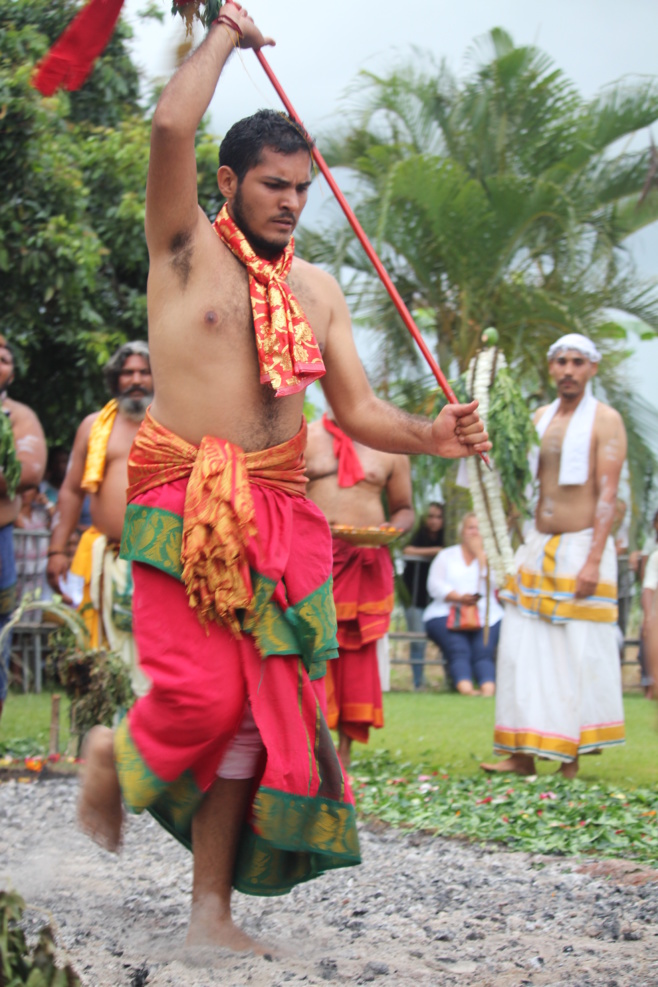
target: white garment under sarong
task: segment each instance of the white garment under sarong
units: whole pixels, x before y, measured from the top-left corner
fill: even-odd
[[[92,548],[92,567],[90,591],[93,608],[101,613],[103,631],[109,647],[113,651],[120,654],[129,671],[133,691],[137,697],[144,696],[150,687],[150,681],[140,669],[137,649],[132,631],[119,628],[115,621],[117,605],[117,600],[131,594],[128,587],[132,564],[118,557],[118,549],[111,546],[105,536],[101,535],[94,541]]]
[[[593,596],[582,599],[574,598],[576,576],[584,564],[591,544],[592,529],[560,535],[544,535],[532,529],[516,555],[517,575],[509,580],[501,596],[505,603],[497,663],[495,750],[499,754],[522,753],[568,762],[588,751],[624,743],[621,673],[616,625],[616,556],[612,538],[608,538],[600,567],[599,583]]]

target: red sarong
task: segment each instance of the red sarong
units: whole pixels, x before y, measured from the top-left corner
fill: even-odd
[[[336,654],[335,621],[331,595],[330,536],[326,520],[317,507],[301,495],[292,495],[261,468],[249,487],[257,536],[246,539],[246,560],[253,588],[253,601],[242,615],[242,630],[238,636],[226,625],[210,620],[203,624],[189,604],[180,554],[184,533],[183,515],[190,495],[185,475],[137,494],[127,508],[122,554],[133,560],[134,595],[133,610],[134,630],[143,670],[153,683],[150,692],[136,702],[117,731],[115,747],[123,797],[132,812],[147,809],[180,840],[189,846],[191,819],[237,731],[248,701],[265,749],[242,839],[233,886],[249,894],[279,894],[327,869],[359,862],[353,800],[324,719],[324,661]],[[157,426],[163,472],[180,462],[180,446],[173,436],[171,462],[162,441],[167,431]],[[298,457],[299,438],[265,453],[276,461],[279,450]],[[285,456],[278,459],[279,468],[285,467]]]
[[[326,681],[327,701],[327,721],[331,729],[339,728],[351,739],[367,744],[370,727],[383,727],[383,705],[377,658],[376,643],[388,630],[394,602],[392,562],[388,548],[355,547],[339,538],[333,538],[333,559],[334,597],[338,622],[339,659],[328,665]]]

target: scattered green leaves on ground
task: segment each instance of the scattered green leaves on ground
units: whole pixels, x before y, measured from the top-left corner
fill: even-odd
[[[512,849],[544,854],[573,855],[587,854],[631,858],[658,864],[658,787],[621,791],[607,784],[587,784],[577,780],[567,781],[553,775],[527,778],[511,775],[472,777],[454,777],[440,769],[425,771],[421,765],[398,762],[385,753],[376,753],[354,761],[352,768],[353,788],[359,812],[365,816],[375,816],[393,826],[427,830],[442,836],[457,836],[479,841],[497,841]]]

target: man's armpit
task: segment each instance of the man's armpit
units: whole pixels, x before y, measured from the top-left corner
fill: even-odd
[[[178,233],[173,239],[170,246],[170,251],[172,255],[172,266],[184,287],[190,279],[192,267],[193,241],[192,234],[187,233]]]

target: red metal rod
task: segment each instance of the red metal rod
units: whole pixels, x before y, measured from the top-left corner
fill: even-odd
[[[316,146],[312,151],[314,159],[341,207],[345,215],[392,300],[407,328],[415,340],[449,402],[453,404],[459,403],[457,398],[440,368],[422,337],[407,307],[375,251],[349,204],[334,179],[329,168]],[[254,50],[257,57],[290,116],[304,129],[304,125],[298,116],[261,50]]]
[[[458,404],[458,400],[441,369],[423,339],[407,307],[379,258],[353,211],[333,177],[329,168],[318,149],[314,146],[312,153],[318,166],[372,264],[385,287],[404,323],[420,349],[449,403]],[[261,50],[254,49],[255,54],[292,119],[305,130],[303,124]],[[482,459],[489,468],[489,459],[485,453],[479,453]]]

